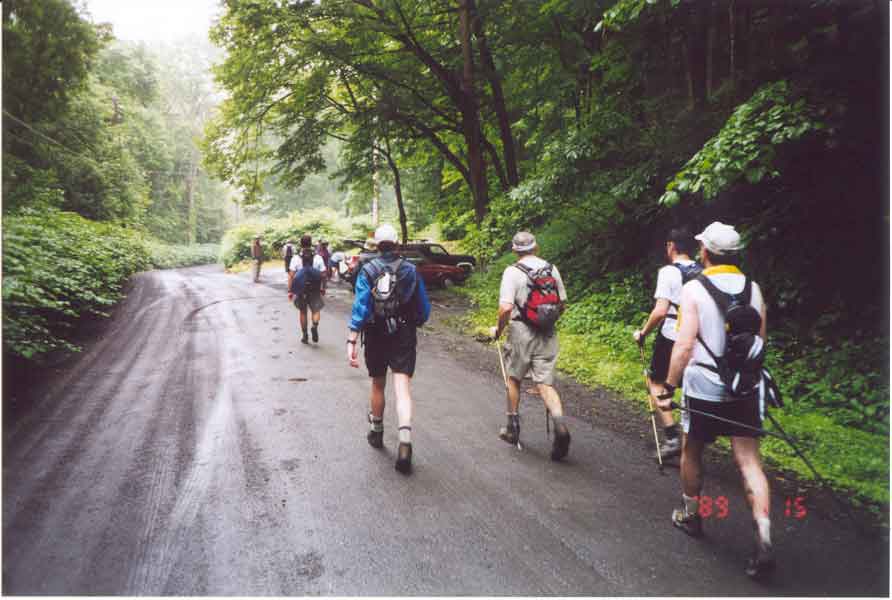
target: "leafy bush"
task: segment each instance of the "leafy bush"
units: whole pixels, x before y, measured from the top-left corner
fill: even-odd
[[[251,259],[251,248],[254,236],[260,235],[265,257],[267,260],[279,257],[281,249],[289,239],[297,243],[302,235],[309,234],[313,237],[314,244],[320,237],[328,239],[332,247],[338,247],[341,239],[363,237],[369,226],[365,218],[350,219],[340,218],[334,210],[322,208],[310,211],[296,212],[286,218],[260,222],[246,222],[228,230],[224,235],[222,245],[221,260],[228,269],[239,262]]]
[[[55,350],[77,351],[68,335],[80,318],[88,316],[105,316],[109,308],[118,301],[124,284],[132,273],[154,267],[164,268],[216,261],[216,246],[170,247],[146,237],[140,232],[116,224],[94,222],[69,212],[28,210],[3,218],[3,300],[4,354],[35,361]]]

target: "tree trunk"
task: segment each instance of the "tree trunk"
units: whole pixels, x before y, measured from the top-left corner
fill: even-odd
[[[377,148],[373,146],[372,151],[372,208],[372,225],[375,229],[379,224],[379,214],[380,192],[380,188],[378,170],[378,152]]]
[[[387,151],[383,153],[390,167],[394,177],[394,185],[396,200],[397,204],[403,244],[408,243],[408,236],[407,219],[402,196],[400,172],[396,164],[391,155],[390,151],[389,140],[385,139]]]
[[[480,58],[492,91],[492,102],[497,118],[503,149],[504,160],[508,182],[513,187],[519,185],[519,176],[515,146],[500,78],[497,72],[491,51],[488,46],[481,17],[475,7],[474,0],[466,0],[468,10],[474,12],[471,16],[474,32],[478,41]]]
[[[481,140],[482,136],[476,92],[474,86],[474,74],[473,51],[471,40],[471,27],[470,0],[459,0],[459,30],[462,49],[463,67],[461,85],[462,96],[460,106],[462,117],[463,132],[468,151],[468,159],[476,222],[481,223],[488,209],[488,194]]]
[[[732,97],[736,98],[737,87],[736,42],[736,4],[735,0],[729,0],[729,74],[731,85]]]
[[[188,215],[187,216],[188,227],[187,236],[187,243],[192,244],[196,243],[197,218],[197,214],[194,195],[195,179],[197,175],[197,162],[194,158],[190,160],[189,171],[186,181],[186,195]]]
[[[689,76],[689,106],[693,109],[699,108],[705,104],[706,96],[706,57],[707,51],[706,10],[702,4],[694,3],[688,7],[687,23],[685,31]]]
[[[710,2],[708,10],[707,38],[705,74],[705,96],[707,100],[712,97],[715,85],[714,84],[714,58],[716,43],[715,44],[717,25],[717,12],[715,2]]]

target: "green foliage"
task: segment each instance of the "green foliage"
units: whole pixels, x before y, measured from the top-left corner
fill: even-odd
[[[826,126],[817,109],[807,103],[805,98],[795,98],[788,83],[782,80],[761,87],[752,97],[737,108],[716,136],[709,140],[690,160],[666,187],[666,191],[659,201],[670,206],[678,203],[682,194],[701,194],[707,200],[714,198],[721,192],[745,178],[748,183],[754,185],[766,178],[780,177],[777,161],[779,148],[812,133],[825,130]]]
[[[146,240],[145,245],[149,253],[151,266],[157,269],[169,269],[217,263],[220,255],[220,245],[215,243],[209,243],[189,245],[173,245],[157,240]]]
[[[5,216],[3,222],[3,353],[29,360],[38,360],[55,350],[78,350],[71,343],[69,334],[81,318],[105,316],[110,307],[120,299],[123,286],[132,273],[154,267],[163,268],[216,261],[217,247],[171,248],[132,229],[109,223],[96,223],[69,212],[25,210],[18,214]]]
[[[364,233],[368,231],[369,225],[365,218],[351,219],[339,217],[333,210],[323,208],[301,212],[295,212],[286,218],[271,220],[265,222],[253,221],[244,222],[228,230],[223,237],[221,255],[222,262],[228,269],[240,261],[251,260],[251,248],[254,236],[260,235],[265,259],[269,260],[281,257],[281,249],[290,238],[297,245],[301,236],[308,234],[312,236],[314,245],[321,238],[327,239],[332,249],[340,245],[342,239],[355,238],[357,233]]]

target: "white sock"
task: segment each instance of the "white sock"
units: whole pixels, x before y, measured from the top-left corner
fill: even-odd
[[[370,414],[369,415],[370,430],[374,432],[383,432],[383,418],[377,418]]]
[[[401,443],[411,444],[411,427],[400,427],[398,431],[399,441]]]
[[[756,524],[757,532],[760,543],[764,546],[771,546],[770,529],[770,517],[760,517],[756,519]]]

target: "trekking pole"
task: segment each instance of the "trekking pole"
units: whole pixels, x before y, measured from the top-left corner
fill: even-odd
[[[752,426],[706,412],[681,406],[674,401],[670,403],[670,408],[675,409],[694,414],[696,414],[716,420],[739,427],[765,435],[771,436],[782,440],[795,449],[794,445],[790,438],[784,435],[771,431]]]
[[[497,338],[495,341],[496,343],[503,380],[506,390],[506,394],[508,389],[508,380],[502,354],[501,344]],[[519,450],[523,449],[518,437],[516,444],[516,448]]]
[[[658,463],[658,469],[661,474],[665,474],[663,464],[655,419],[656,409],[653,397],[651,391],[651,382],[647,371],[646,360],[644,354],[643,343],[639,340],[638,345],[643,368],[643,371],[648,398],[649,408],[657,453]]]

